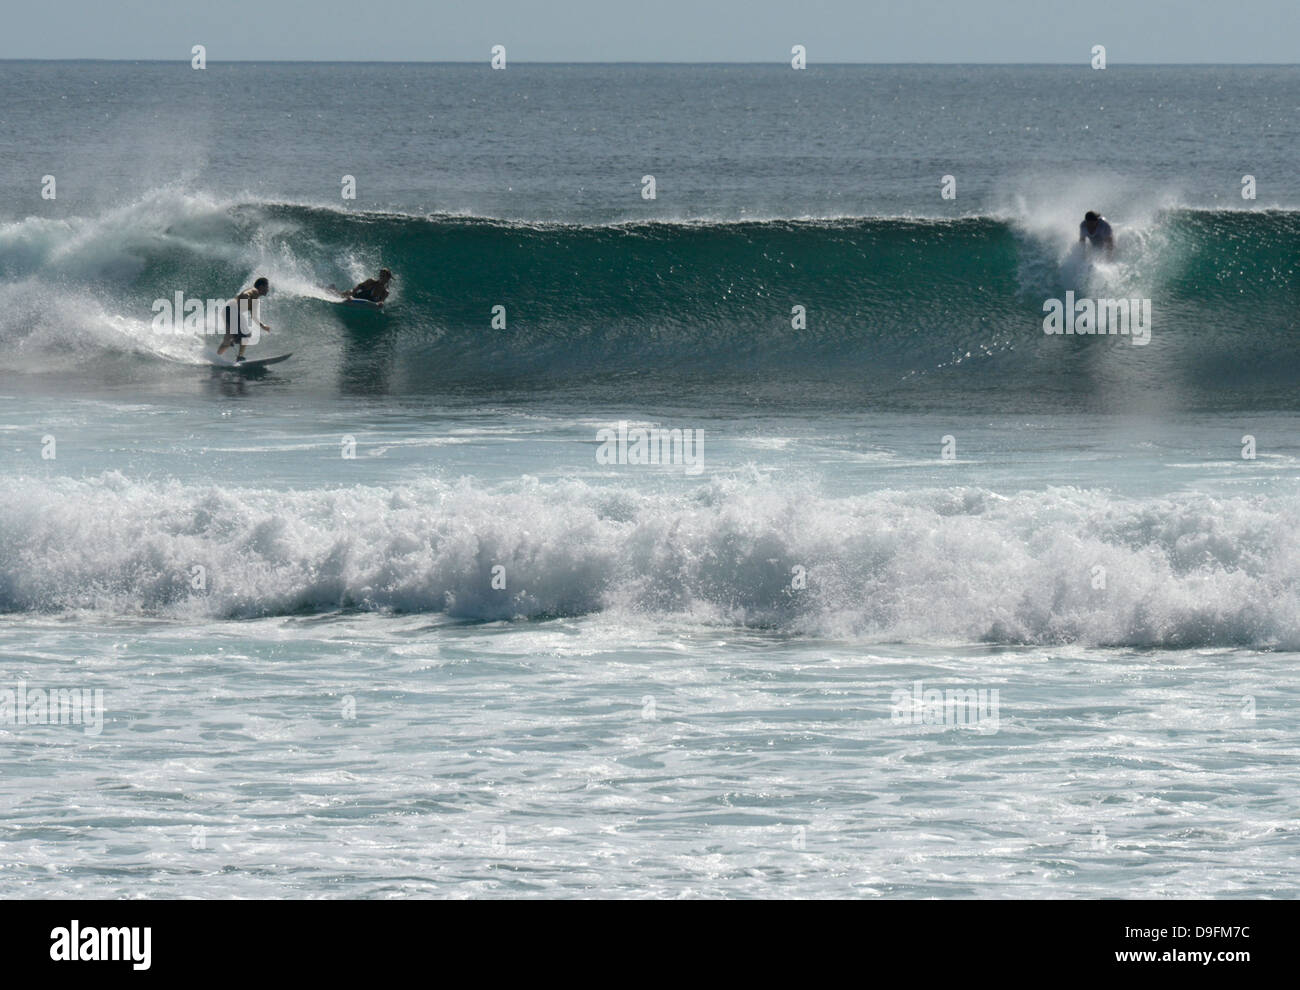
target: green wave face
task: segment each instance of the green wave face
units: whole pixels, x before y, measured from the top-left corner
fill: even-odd
[[[283,204],[240,204],[170,216],[158,209],[69,227],[8,230],[0,241],[0,271],[6,278],[91,292],[109,313],[146,314],[150,300],[173,292],[231,295],[261,273],[273,280],[276,318],[283,326],[333,327],[344,345],[362,340],[398,365],[408,387],[423,381],[563,379],[609,374],[648,379],[731,377],[772,382],[964,377],[983,388],[1075,390],[1107,383],[1154,389],[1173,381],[1196,387],[1247,388],[1294,379],[1300,212],[1171,210],[1139,229],[1118,225],[1118,249],[1112,260],[1081,255],[1074,230],[1033,232],[1014,220],[985,217],[945,220],[896,218],[634,223],[598,226],[529,224],[474,218],[365,214]],[[1139,348],[1127,337],[1045,335],[1045,305],[1069,293],[1078,298],[1150,300],[1151,344]],[[345,313],[309,290],[318,282],[346,283],[384,265],[396,272],[395,293],[384,315]],[[505,329],[493,327],[494,307],[504,307]]]

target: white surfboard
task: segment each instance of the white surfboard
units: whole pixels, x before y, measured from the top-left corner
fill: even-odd
[[[287,360],[291,356],[292,352],[263,359],[247,359],[242,362],[236,362],[234,358],[229,358],[224,355],[220,357],[213,356],[210,362],[214,367],[229,368],[235,370],[245,370],[261,368]]]

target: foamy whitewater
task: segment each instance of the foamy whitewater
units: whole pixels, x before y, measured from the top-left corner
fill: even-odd
[[[1295,346],[1300,248],[1300,70],[1289,68],[834,67],[650,66],[242,65],[0,63],[0,182],[18,192],[0,205],[0,802],[0,894],[10,897],[788,896],[793,897],[1292,897],[1300,805],[1300,440]],[[258,373],[211,369],[201,326],[159,327],[174,299],[228,298],[261,274],[272,279],[257,356],[294,355]],[[1149,334],[1044,331],[1050,299],[1149,300]],[[332,125],[380,100],[411,127],[356,148],[346,165],[361,191],[341,200]],[[384,314],[336,307],[323,287],[367,278],[383,265],[397,276]],[[1120,236],[1114,259],[1079,253],[1076,225],[1087,208],[1102,209]],[[218,139],[263,107],[265,160]],[[1071,152],[1080,120],[1113,155],[1102,167]],[[1187,162],[1187,133],[1216,135]],[[1244,170],[1257,173],[1257,199],[1240,197]],[[944,173],[957,176],[957,199],[940,198]],[[50,201],[32,176],[58,179]]]

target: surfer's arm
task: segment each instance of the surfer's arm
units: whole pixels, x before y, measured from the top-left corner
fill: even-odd
[[[252,295],[249,299],[249,317],[260,326],[263,331],[269,333],[272,329],[260,319],[261,306],[259,301],[255,311],[253,303],[261,297]]]

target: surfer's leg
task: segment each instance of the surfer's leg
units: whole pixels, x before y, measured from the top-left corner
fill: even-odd
[[[216,352],[218,356],[222,355],[234,341],[234,336],[231,331],[231,316],[230,307],[228,304],[224,309],[225,334]]]

